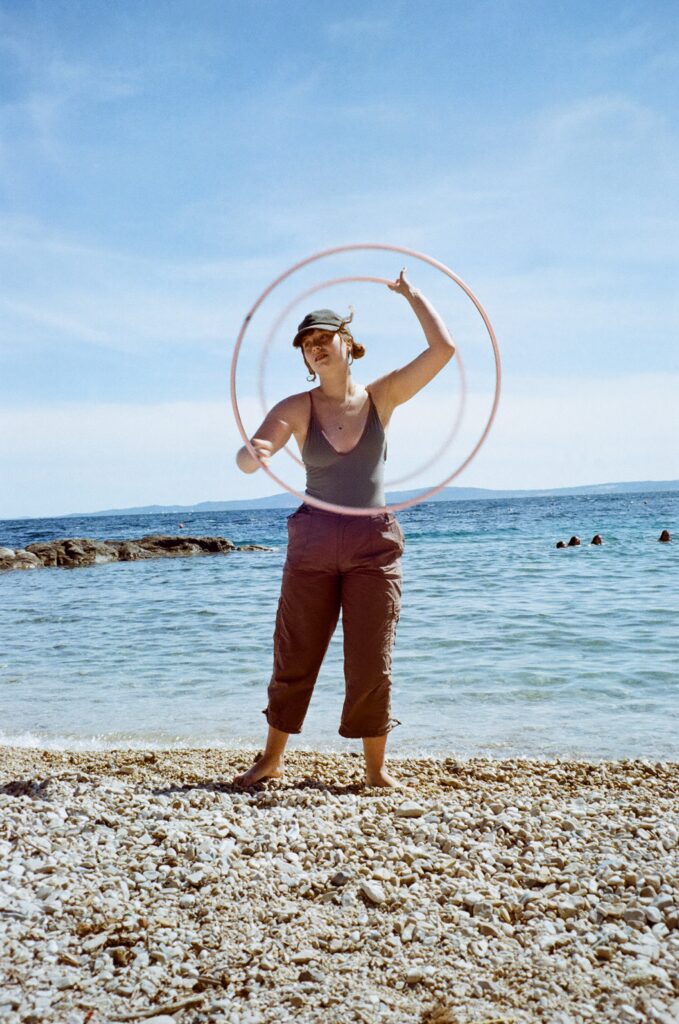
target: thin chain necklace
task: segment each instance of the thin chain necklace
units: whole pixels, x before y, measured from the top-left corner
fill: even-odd
[[[344,413],[349,407],[350,409],[351,402],[348,404],[344,403],[340,408],[340,413]],[[335,429],[339,430],[343,430],[343,425],[339,424],[335,424]]]

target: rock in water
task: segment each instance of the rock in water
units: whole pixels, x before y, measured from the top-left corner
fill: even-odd
[[[132,561],[159,558],[199,556],[211,554],[225,554],[235,551],[272,550],[263,546],[250,544],[239,547],[230,540],[220,537],[203,537],[148,535],[138,540],[117,541],[113,540],[101,541],[88,538],[73,538],[29,544],[26,549],[16,550],[0,547],[0,570],[49,567],[54,568],[73,568],[122,561]]]

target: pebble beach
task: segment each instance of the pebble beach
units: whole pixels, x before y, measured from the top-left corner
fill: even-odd
[[[289,752],[286,777],[243,792],[230,781],[253,761],[253,752],[212,749],[152,751],[56,752],[2,746],[0,760],[0,1021],[82,1024],[135,1021],[248,1024],[271,1021],[454,1024],[578,1024],[583,1021],[674,1024],[679,1020],[679,764],[646,760],[599,761],[470,758],[390,759],[387,767],[403,784],[398,791],[365,788],[362,756]]]

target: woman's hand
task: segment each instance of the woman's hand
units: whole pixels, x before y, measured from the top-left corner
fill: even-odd
[[[273,442],[269,440],[255,437],[250,442],[256,453],[261,463],[268,468],[270,459],[273,453]]]
[[[274,446],[272,441],[261,438],[255,437],[251,439],[251,444],[257,454],[257,459],[254,458],[248,449],[244,446],[239,449],[236,458],[236,463],[242,472],[250,474],[256,472],[262,465],[268,468],[269,460],[273,453]]]
[[[399,277],[395,281],[388,284],[389,289],[407,297],[413,296],[414,290],[405,276],[407,268],[404,267],[401,271]]]

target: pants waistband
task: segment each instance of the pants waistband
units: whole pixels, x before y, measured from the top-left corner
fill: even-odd
[[[340,521],[365,519],[365,521],[382,517],[386,519],[390,519],[395,518],[393,513],[388,511],[384,511],[381,506],[376,510],[374,514],[366,514],[357,516],[333,512],[303,503],[296,509],[294,514],[298,512],[310,513],[315,516],[324,517]]]

